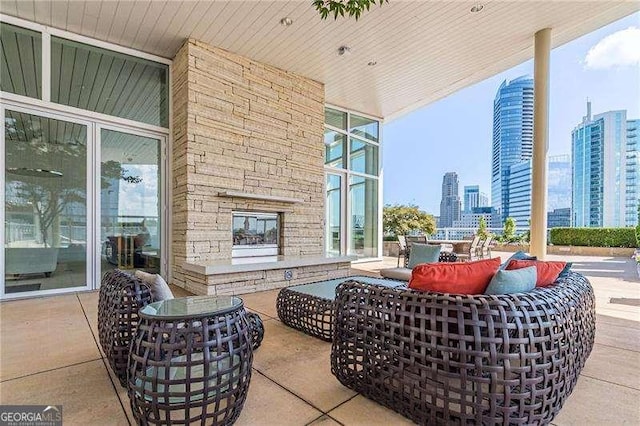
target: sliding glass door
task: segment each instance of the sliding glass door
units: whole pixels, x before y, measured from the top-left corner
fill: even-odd
[[[161,245],[161,139],[108,128],[99,128],[101,152],[100,159],[100,217],[101,269],[102,273],[114,268],[125,269],[143,269],[149,272],[160,273]]]
[[[4,294],[40,292],[45,294],[64,288],[86,288],[89,274],[87,251],[89,238],[88,205],[91,196],[88,184],[87,171],[90,128],[89,124],[23,110],[4,109],[4,276]]]

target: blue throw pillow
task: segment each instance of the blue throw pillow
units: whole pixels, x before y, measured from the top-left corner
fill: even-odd
[[[495,295],[515,293],[522,293],[530,291],[535,288],[537,279],[537,270],[536,266],[532,266],[514,270],[498,270],[490,282],[484,294]]]
[[[562,271],[560,273],[557,279],[562,278],[568,275],[572,266],[572,262],[566,262],[566,264]]]
[[[537,256],[531,256],[528,254],[522,251],[517,251],[502,264],[501,265],[499,269],[502,270],[506,269],[506,268],[509,264],[511,260],[537,260]]]
[[[411,246],[408,264],[408,268],[413,269],[417,265],[423,263],[433,263],[438,262],[440,253],[441,247],[440,245],[436,245],[413,243]]]

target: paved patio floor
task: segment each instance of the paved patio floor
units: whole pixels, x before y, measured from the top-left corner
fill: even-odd
[[[125,391],[115,382],[99,347],[96,321],[98,292],[88,292],[53,297],[22,300],[0,303],[0,404],[62,404],[65,425],[117,425],[134,424]],[[398,425],[411,423],[403,417],[370,401],[341,385],[330,373],[329,359],[330,345],[284,326],[277,318],[275,306],[276,290],[242,296],[248,308],[261,314],[265,323],[265,340],[255,354],[254,367],[248,398],[237,425]],[[594,286],[597,299],[597,325],[596,344],[573,393],[554,423],[560,425],[640,424],[640,283],[633,260],[622,258],[570,257],[563,260],[573,261],[575,270],[587,275]],[[353,274],[375,273],[382,267],[395,266],[396,258],[386,258],[383,262],[355,264]],[[505,258],[510,254],[495,253]],[[186,295],[177,288],[178,295]]]

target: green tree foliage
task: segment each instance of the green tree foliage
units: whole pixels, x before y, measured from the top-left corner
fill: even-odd
[[[333,15],[334,19],[336,19],[340,16],[344,17],[345,14],[358,20],[361,14],[366,10],[368,11],[372,5],[378,4],[381,6],[389,0],[313,0],[313,5],[319,13],[322,19],[326,19],[329,15]]]
[[[640,247],[640,204],[637,208],[637,224],[635,229],[636,243],[636,247]]]
[[[434,234],[436,226],[434,217],[422,211],[416,205],[385,205],[383,209],[383,230],[385,235],[395,236],[408,234],[411,231],[420,231],[425,234]]]
[[[516,224],[515,220],[511,217],[507,217],[504,223],[503,234],[502,239],[503,237],[503,241],[508,242],[512,242],[516,241],[516,237],[515,232],[516,228]]]
[[[484,216],[481,216],[479,220],[479,224],[477,232],[477,236],[481,238],[481,239],[485,239],[489,237],[489,233],[487,230],[486,220],[485,220]]]

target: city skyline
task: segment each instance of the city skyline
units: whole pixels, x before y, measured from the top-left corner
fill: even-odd
[[[384,125],[383,164],[385,181],[384,204],[414,204],[434,215],[438,215],[440,198],[439,182],[445,172],[457,169],[461,186],[478,185],[483,192],[490,192],[491,171],[488,165],[491,161],[492,107],[497,88],[503,81],[533,73],[532,60],[515,67],[396,120]],[[555,49],[551,52],[551,64],[549,156],[569,155],[571,148],[571,132],[584,114],[584,104],[589,97],[595,111],[626,109],[629,117],[640,117],[640,63],[628,59],[612,46],[611,40],[618,40],[631,33],[628,29],[640,27],[640,13],[636,13]],[[406,184],[406,169],[412,170],[413,180],[424,183],[418,187]],[[458,155],[463,150],[466,156]]]

